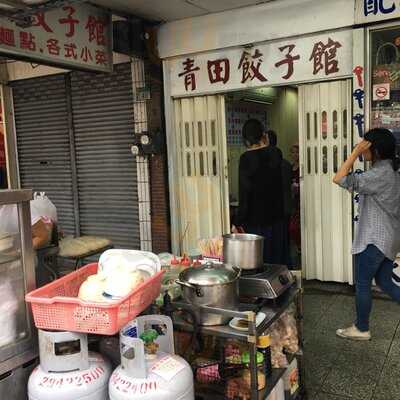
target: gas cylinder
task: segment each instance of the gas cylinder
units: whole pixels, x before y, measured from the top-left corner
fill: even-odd
[[[108,383],[111,372],[111,366],[101,355],[88,352],[87,334],[68,332],[60,332],[39,330],[39,346],[40,364],[31,374],[28,384],[28,400],[108,400]]]
[[[120,333],[120,342],[121,364],[113,373],[110,379],[109,386],[110,400],[194,400],[193,374],[189,364],[183,359],[175,354],[174,346],[172,321],[169,317],[157,315],[140,316],[134,321],[135,329],[129,323]]]

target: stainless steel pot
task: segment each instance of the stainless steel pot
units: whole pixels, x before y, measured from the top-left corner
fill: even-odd
[[[237,310],[239,305],[239,278],[242,271],[236,267],[229,267],[224,264],[218,264],[208,263],[205,265],[186,269],[180,273],[179,279],[175,282],[182,286],[182,294],[185,301],[194,305],[203,305],[227,308],[233,310]],[[221,315],[204,312],[200,313],[200,325],[222,325],[228,323],[231,318]]]
[[[245,270],[250,270],[260,268],[264,265],[263,259],[264,239],[262,236],[251,234],[229,234],[223,236],[223,255],[225,264],[233,265]]]

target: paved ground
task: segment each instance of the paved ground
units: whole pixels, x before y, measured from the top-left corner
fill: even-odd
[[[335,330],[339,327],[347,326],[352,323],[354,316],[354,298],[351,293],[336,294],[317,290],[313,287],[306,286],[304,299],[306,382],[309,400],[343,400],[347,399],[364,400],[400,400],[400,306],[388,300],[382,299],[375,299],[371,322],[371,331],[373,338],[371,342],[352,342],[335,337]]]

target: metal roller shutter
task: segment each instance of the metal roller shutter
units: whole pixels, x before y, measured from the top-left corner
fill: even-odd
[[[74,235],[75,229],[71,165],[66,88],[64,75],[55,75],[40,78],[18,81],[12,83],[18,150],[20,179],[22,188],[31,188],[35,191],[44,191],[57,207],[60,227],[68,234]]]
[[[71,92],[74,124],[80,218],[81,234],[104,236],[110,238],[116,247],[134,248],[140,249],[139,211],[137,187],[136,162],[130,151],[134,129],[132,86],[131,68],[129,64],[115,65],[113,74],[95,74],[79,72],[71,72]]]

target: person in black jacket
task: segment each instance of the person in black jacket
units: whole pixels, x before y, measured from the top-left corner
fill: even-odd
[[[241,227],[247,233],[257,234],[264,237],[264,263],[284,264],[286,255],[284,247],[285,235],[283,190],[282,167],[282,154],[280,150],[270,145],[262,123],[255,119],[250,119],[243,125],[242,134],[247,151],[241,155],[239,165],[239,211],[235,223],[236,227]]]
[[[292,166],[290,162],[284,158],[282,158],[282,181],[283,199],[284,217],[283,224],[284,222],[285,235],[283,239],[282,248],[284,264],[290,267],[294,266],[290,254],[290,242],[289,225],[291,217],[293,213],[292,185]],[[278,146],[278,137],[275,131],[269,129],[266,134],[268,138],[269,146],[278,149],[282,156],[282,152]]]

